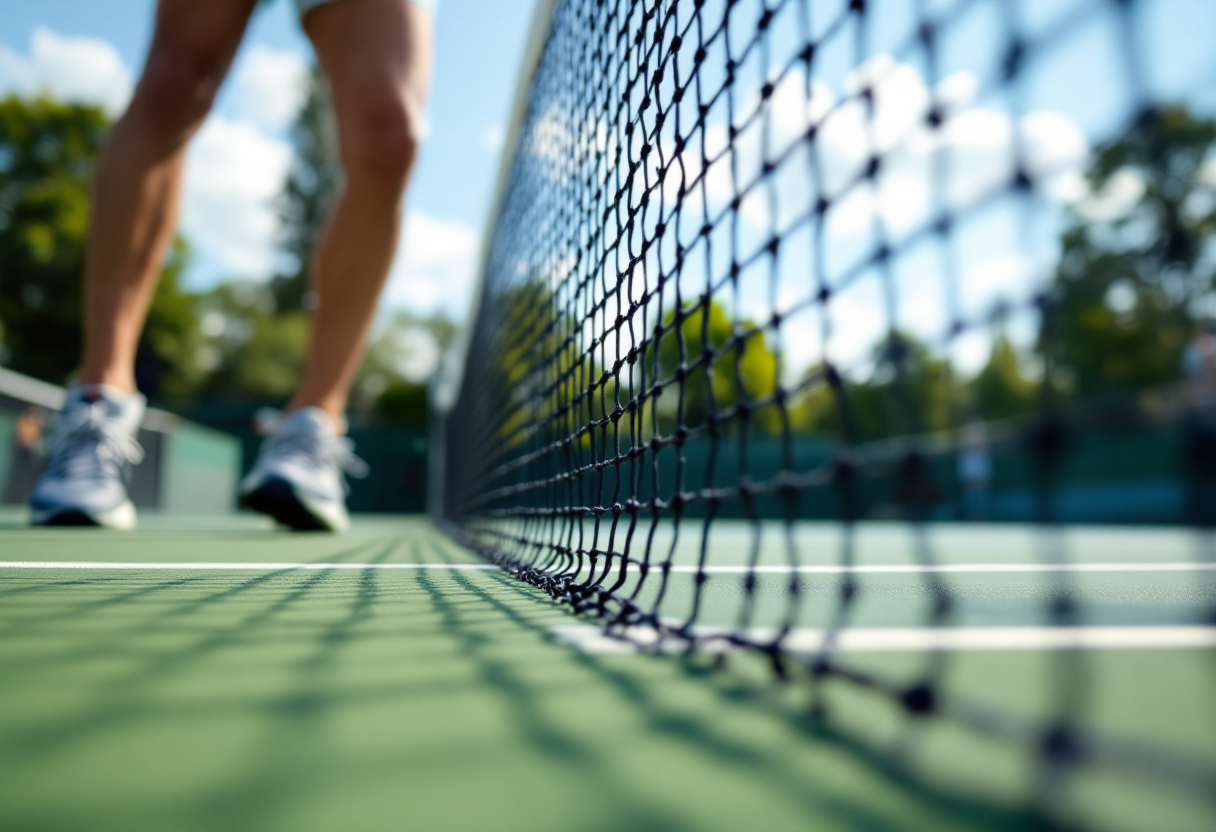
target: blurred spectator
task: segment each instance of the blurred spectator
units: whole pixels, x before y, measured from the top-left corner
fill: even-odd
[[[260,407],[252,416],[252,430],[259,436],[265,437],[274,434],[283,419],[283,415],[280,410],[270,407]]]
[[[44,457],[43,438],[46,421],[46,410],[36,406],[30,406],[24,410],[16,420],[12,436],[12,455],[1,502],[12,505],[25,503],[41,469]]]
[[[964,519],[973,520],[983,520],[989,517],[989,491],[992,472],[992,466],[988,443],[986,427],[982,421],[973,421],[963,427],[958,458],[958,474],[963,487],[963,509]]]
[[[1200,322],[1198,332],[1183,354],[1182,361],[1184,374],[1189,378],[1189,402],[1193,413],[1212,422],[1216,412],[1216,320],[1205,319]]]

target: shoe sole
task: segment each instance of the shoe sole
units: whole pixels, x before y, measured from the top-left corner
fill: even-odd
[[[98,527],[119,530],[131,530],[137,526],[137,515],[134,505],[129,501],[109,511],[92,513],[78,508],[59,508],[42,511],[30,510],[30,522],[32,526],[55,527]]]
[[[298,531],[321,531],[328,532],[339,531],[343,528],[312,509],[304,498],[300,497],[293,486],[286,480],[275,476],[267,479],[251,491],[241,495],[240,502],[242,506],[256,512],[270,516],[277,522]]]

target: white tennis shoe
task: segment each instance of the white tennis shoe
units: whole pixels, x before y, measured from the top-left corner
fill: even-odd
[[[316,407],[304,407],[287,416],[264,444],[256,464],[240,485],[240,498],[242,506],[270,516],[280,523],[297,530],[342,531],[350,526],[345,502],[347,490],[344,474],[360,477],[366,475],[367,465],[354,454],[351,440],[338,435],[328,417]]]
[[[74,385],[68,389],[63,409],[52,421],[49,439],[47,464],[29,499],[30,522],[34,525],[53,526],[100,526],[118,529],[133,529],[137,522],[136,509],[128,497],[126,486],[132,467],[143,460],[143,451],[135,438],[147,403],[142,395],[125,393],[104,385]]]

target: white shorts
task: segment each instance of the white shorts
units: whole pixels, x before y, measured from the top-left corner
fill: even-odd
[[[309,12],[322,5],[333,2],[339,2],[339,0],[295,0],[299,16],[301,20]],[[414,3],[428,9],[433,14],[439,0],[410,0]]]

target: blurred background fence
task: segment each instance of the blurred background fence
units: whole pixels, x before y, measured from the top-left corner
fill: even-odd
[[[1216,461],[1201,429],[1183,403],[1182,387],[1170,386],[1133,400],[1105,402],[1071,414],[1072,435],[1055,471],[1050,505],[1040,502],[1041,474],[1031,452],[1042,425],[1015,419],[986,425],[982,435],[929,434],[921,438],[919,456],[885,456],[893,446],[880,439],[857,446],[853,453],[868,460],[866,480],[857,484],[854,511],[866,518],[951,521],[1163,524],[1211,520],[1216,514]],[[147,456],[134,472],[130,492],[137,507],[173,513],[210,513],[234,510],[238,478],[253,465],[262,438],[255,426],[262,406],[255,402],[212,400],[197,404],[183,417],[151,407],[138,436]],[[811,436],[754,435],[719,444],[712,458],[708,442],[694,440],[659,453],[657,466],[644,471],[641,494],[669,500],[677,487],[730,487],[744,453],[752,481],[763,482],[792,467],[810,477],[831,477],[841,450],[831,441]],[[359,454],[371,463],[368,478],[350,481],[349,506],[355,512],[406,513],[425,512],[429,445],[426,430],[358,423],[349,429]],[[19,505],[25,501],[43,462],[43,442],[49,422],[62,403],[64,389],[0,367],[0,504]],[[759,493],[750,504],[723,501],[715,511],[720,517],[781,517],[791,510],[806,520],[841,517],[840,495],[828,488],[802,494],[791,507],[780,492]],[[704,516],[704,503],[691,501],[687,516]],[[919,473],[909,478],[909,465],[918,466]]]
[[[1067,458],[1061,461],[1049,506],[1040,504],[1040,484],[1029,448],[1035,437],[1011,424],[1011,435],[986,447],[956,453],[929,437],[922,460],[912,464],[906,457],[893,457],[866,474],[855,489],[855,515],[869,519],[955,521],[1161,524],[1188,522],[1196,510],[1210,516],[1213,500],[1210,476],[1190,475],[1189,455],[1193,450],[1188,424],[1182,420],[1144,425],[1112,426],[1092,430],[1072,438]],[[658,482],[673,484],[681,466],[685,483],[714,482],[716,487],[729,488],[729,474],[739,470],[741,452],[738,445],[719,446],[711,465],[720,476],[710,477],[711,454],[708,442],[689,442],[679,464],[675,452],[660,454]],[[840,457],[831,442],[796,436],[788,442],[789,460],[808,476],[828,478]],[[761,437],[747,442],[747,466],[755,482],[772,481],[785,467],[787,444],[776,437]],[[824,489],[799,495],[793,509],[798,518],[834,520],[845,514],[837,493]],[[750,508],[760,518],[782,518],[788,509],[783,494],[772,492],[756,495]],[[715,517],[747,518],[749,507],[734,500],[717,504]],[[881,443],[856,449],[859,455],[882,458],[885,448]],[[702,504],[690,503],[684,516],[703,517],[707,511]],[[912,487],[905,468],[910,464],[923,466]],[[659,497],[669,501],[673,489],[659,487]],[[979,466],[984,476],[967,476]],[[647,498],[654,492],[643,483]]]
[[[866,518],[951,521],[1163,524],[1213,520],[1216,515],[1216,459],[1206,435],[1182,403],[1181,388],[1169,387],[1134,402],[1108,402],[1072,415],[1068,452],[1055,469],[1050,505],[1040,502],[1041,472],[1033,463],[1032,444],[1041,440],[1039,424],[1015,419],[986,425],[983,435],[928,434],[921,439],[919,457],[885,456],[893,446],[880,439],[855,447],[854,454],[878,465],[866,465],[866,481],[858,483],[853,511]],[[188,418],[150,407],[139,435],[147,457],[134,471],[130,492],[137,507],[175,513],[209,513],[233,510],[238,479],[253,465],[262,437],[256,427],[262,404],[211,399],[187,411]],[[755,435],[720,444],[712,458],[708,442],[695,440],[660,452],[657,466],[644,471],[641,494],[669,500],[676,489],[728,487],[744,453],[752,481],[765,482],[790,465],[810,477],[830,477],[841,456],[835,443],[812,436]],[[349,431],[359,454],[371,463],[368,478],[350,481],[349,505],[353,512],[413,513],[427,510],[428,436],[425,430],[356,423]],[[44,438],[51,418],[62,404],[64,389],[0,367],[0,504],[23,504],[42,465]],[[801,494],[791,507],[779,492],[759,493],[750,505],[724,500],[715,511],[721,517],[782,517],[789,510],[806,519],[838,519],[843,511],[837,492],[823,489]],[[692,501],[687,516],[704,516],[704,503]],[[909,465],[919,466],[919,473],[909,478]]]

